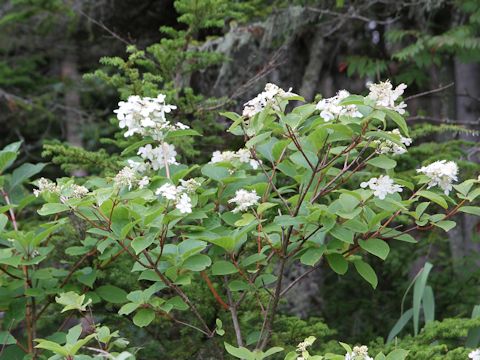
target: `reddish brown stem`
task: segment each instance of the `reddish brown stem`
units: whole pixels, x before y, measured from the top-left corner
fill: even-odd
[[[225,310],[229,310],[229,305],[226,304],[220,296],[214,287],[211,281],[205,271],[201,271],[200,273],[202,277],[206,283],[209,289],[216,300]]]

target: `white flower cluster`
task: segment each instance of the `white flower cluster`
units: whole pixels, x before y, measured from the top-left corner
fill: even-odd
[[[395,101],[403,94],[407,86],[403,83],[399,85],[394,89],[390,81],[389,80],[376,84],[370,83],[366,85],[370,92],[367,97],[370,99],[375,101],[376,106],[385,108],[393,110],[401,114],[405,114],[405,109],[407,105],[403,101],[396,105],[395,106]]]
[[[458,180],[457,176],[458,172],[458,167],[456,163],[452,161],[441,160],[433,163],[427,166],[422,167],[416,171],[422,173],[427,176],[430,180],[428,184],[428,188],[435,186],[439,186],[443,190],[446,195],[448,195],[452,189],[452,182]]]
[[[320,115],[325,121],[329,121],[339,117],[339,116],[344,115],[352,117],[359,118],[364,117],[358,110],[357,106],[352,104],[348,105],[340,105],[340,102],[351,95],[347,90],[340,90],[336,95],[330,98],[323,99],[318,102],[315,108],[320,111]]]
[[[369,187],[373,191],[373,195],[377,197],[382,200],[389,194],[393,194],[397,192],[403,192],[402,186],[395,184],[393,179],[392,179],[387,175],[382,175],[378,178],[372,178],[367,182],[363,182],[359,185],[363,188]]]
[[[156,195],[159,195],[169,200],[174,201],[175,207],[182,213],[192,213],[192,203],[191,199],[188,194],[190,193],[194,193],[200,185],[200,183],[194,179],[186,180],[180,180],[181,185],[179,187],[169,183],[166,183],[156,190]]]
[[[380,140],[375,140],[373,143],[377,145],[377,150],[376,148],[377,153],[383,154],[392,153],[395,155],[399,155],[403,154],[407,152],[406,147],[410,146],[412,142],[412,139],[407,137],[403,137],[399,129],[395,129],[386,133],[400,136],[400,142],[405,146],[401,146],[389,140],[382,141]]]
[[[345,360],[373,360],[373,358],[368,355],[368,347],[366,346],[355,346],[352,352],[345,355]]]
[[[58,193],[59,189],[57,185],[51,181],[43,177],[38,180],[36,186],[37,184],[38,189],[33,189],[33,194],[37,197],[41,195],[43,193]]]
[[[119,108],[113,111],[117,114],[120,128],[126,128],[125,137],[131,136],[135,134],[139,134],[143,136],[150,136],[156,140],[162,140],[168,131],[183,129],[188,129],[189,127],[181,123],[172,124],[166,118],[166,114],[177,108],[175,105],[165,104],[166,95],[160,94],[155,98],[147,97],[142,97],[134,95],[129,97],[127,101],[120,101],[118,104]]]
[[[141,177],[141,175],[133,168],[129,166],[126,166],[122,169],[121,169],[113,179],[115,186],[120,187],[126,186],[130,191],[134,186],[138,186],[141,189],[147,186],[151,180],[146,176]]]
[[[297,357],[297,360],[307,360],[311,357],[308,351],[308,347],[309,347],[315,342],[316,338],[312,336],[311,336],[307,338],[303,341],[304,342],[299,343],[297,347],[296,352],[301,354]]]
[[[217,151],[213,152],[210,162],[211,163],[227,162],[231,163],[237,161],[241,163],[248,163],[254,170],[258,169],[260,163],[256,160],[251,157],[251,152],[247,149],[241,149],[236,152],[230,151],[222,151],[224,152]]]
[[[247,118],[251,118],[268,106],[271,106],[274,110],[279,110],[278,101],[288,97],[299,96],[291,92],[292,88],[287,91],[285,91],[274,84],[267,83],[263,92],[259,94],[254,98],[244,104],[244,107],[242,115]]]
[[[148,162],[143,164],[145,170],[151,167],[153,170],[157,170],[161,169],[170,164],[178,164],[175,158],[177,154],[174,146],[163,141],[159,146],[154,148],[150,143],[142,147],[140,147],[137,153],[139,155]],[[144,169],[142,167],[137,165],[138,170]]]
[[[469,356],[468,354],[469,359],[476,360],[480,360],[480,349],[477,349],[469,353]]]
[[[40,178],[37,182],[38,189],[33,189],[33,194],[37,197],[44,193],[53,193],[59,195],[62,202],[66,201],[73,198],[78,199],[82,198],[88,194],[89,190],[84,186],[73,184],[57,184],[45,178]]]
[[[246,211],[250,207],[258,204],[258,200],[260,199],[255,190],[249,191],[244,189],[240,189],[235,192],[235,197],[229,200],[228,203],[235,203],[236,207],[233,211],[234,213],[242,211]]]

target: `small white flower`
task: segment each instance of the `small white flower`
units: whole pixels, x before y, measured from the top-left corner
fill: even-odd
[[[137,153],[139,155],[144,159],[150,161],[151,166],[154,170],[158,170],[165,167],[165,164],[178,164],[175,158],[177,154],[174,146],[165,142],[162,142],[162,144],[154,149],[150,143],[142,147],[140,147]]]
[[[156,98],[146,97],[141,97],[134,95],[129,97],[127,101],[120,101],[118,104],[119,108],[114,111],[117,115],[119,122],[119,127],[128,129],[123,136],[128,137],[137,134],[144,136],[151,136],[157,140],[163,139],[166,132],[173,130],[189,128],[180,122],[173,125],[166,119],[166,115],[176,108],[176,106],[165,103],[166,95],[160,94]]]
[[[345,355],[345,360],[373,360],[373,358],[368,355],[368,347],[366,346],[355,346],[352,352]]]
[[[258,204],[258,201],[260,198],[257,194],[255,190],[249,191],[242,189],[238,189],[235,194],[235,197],[229,200],[228,203],[234,203],[238,206],[232,211],[235,213],[241,211],[245,211],[250,207],[255,205]]]
[[[196,191],[200,186],[201,185],[197,180],[193,179],[185,180],[181,179],[180,182],[181,186],[178,187],[182,190],[180,191],[185,191],[188,193],[192,193]]]
[[[179,187],[169,183],[166,183],[156,190],[156,194],[161,196],[169,200],[172,200],[176,208],[182,213],[192,213],[192,203],[191,199],[188,195],[188,193],[194,193],[200,185],[200,183],[194,179],[186,180],[180,180],[181,185]]]
[[[311,336],[307,338],[302,342],[297,345],[297,347],[296,351],[301,353],[307,351],[308,346],[309,347],[315,342],[316,338],[312,336]]]
[[[180,122],[178,122],[174,125],[178,128],[177,129],[181,130],[185,130],[190,128],[190,127]]]
[[[59,188],[56,184],[51,181],[43,177],[38,180],[37,181],[37,185],[38,189],[34,189],[33,192],[36,197],[45,192],[55,193],[59,193],[60,189]]]
[[[402,192],[403,190],[401,186],[397,184],[395,184],[393,180],[387,175],[382,175],[378,178],[372,178],[367,182],[363,182],[359,185],[363,188],[369,187],[373,191],[373,195],[377,197],[382,200],[389,194],[393,194],[397,192]]]
[[[469,353],[469,356],[468,354],[469,359],[476,360],[480,360],[480,349],[477,349]]]
[[[254,159],[251,159],[249,162],[249,163],[252,168],[252,169],[257,170],[260,165],[260,162]]]
[[[238,161],[240,163],[248,163],[255,171],[260,166],[260,162],[252,158],[250,150],[244,148],[237,151],[238,152],[229,151],[219,152],[221,151],[216,151],[212,153],[212,157],[210,163],[214,163],[225,162],[234,164],[235,161]]]
[[[222,152],[218,151],[216,151],[212,153],[212,157],[210,163],[229,162],[233,161],[234,160],[236,156],[235,152],[231,151],[226,151]]]
[[[81,186],[74,184],[71,187],[71,197],[74,198],[81,198],[85,196],[89,193],[89,191],[85,186]]]
[[[138,181],[138,187],[141,189],[145,188],[150,183],[150,179],[146,176],[143,177],[143,178]]]
[[[137,173],[131,168],[127,166],[125,166],[114,178],[113,180],[115,185],[119,187],[127,186],[129,190],[137,183]]]
[[[336,95],[330,98],[323,99],[318,102],[315,108],[320,111],[321,117],[326,121],[330,121],[335,119],[342,115],[358,118],[363,117],[356,106],[352,104],[348,105],[340,105],[340,102],[351,94],[345,90],[340,90]]]
[[[401,146],[389,140],[382,141],[380,140],[375,140],[373,143],[377,145],[377,153],[383,154],[392,153],[395,155],[399,155],[403,154],[407,152],[406,147],[410,146],[412,142],[412,138],[403,137],[399,129],[395,129],[386,133],[400,136],[400,142],[405,146]]]
[[[192,205],[190,197],[185,193],[181,194],[176,204],[176,208],[182,213],[191,213],[192,211]]]
[[[403,102],[395,106],[395,101],[403,94],[407,86],[403,83],[399,85],[394,89],[390,81],[386,80],[385,82],[381,82],[377,84],[370,83],[366,85],[370,91],[369,95],[367,97],[375,101],[376,106],[387,108],[395,111],[401,114],[405,113],[405,109],[407,105]]]
[[[169,200],[176,200],[179,191],[175,185],[168,183],[166,183],[156,190],[156,195],[160,195],[164,197]]]
[[[148,170],[148,166],[146,163],[129,159],[128,161],[127,159],[128,166],[138,173],[143,173]]]
[[[428,184],[428,188],[435,186],[439,186],[443,190],[446,195],[448,195],[452,189],[452,182],[458,180],[457,176],[458,172],[458,167],[456,163],[452,161],[441,160],[433,163],[427,166],[422,167],[416,171],[425,174],[430,180]]]
[[[250,118],[254,116],[265,108],[269,106],[276,110],[279,110],[278,101],[291,96],[296,96],[296,94],[292,93],[291,88],[287,91],[285,91],[274,84],[267,83],[263,92],[259,94],[254,98],[244,104],[244,107],[242,115],[247,118]]]
[[[249,150],[247,149],[241,149],[236,152],[236,156],[239,160],[240,162],[245,163],[249,163],[251,159],[251,154]]]
[[[62,202],[66,201],[73,198],[79,199],[84,197],[89,194],[89,190],[84,186],[73,184],[57,184],[45,178],[40,178],[37,182],[38,189],[34,189],[33,193],[37,197],[43,193],[53,193],[59,195]]]

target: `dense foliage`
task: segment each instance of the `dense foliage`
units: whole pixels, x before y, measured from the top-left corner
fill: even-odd
[[[479,253],[478,100],[478,3],[470,0],[409,3],[371,0],[362,2],[180,0],[138,3],[101,1],[11,0],[0,6],[0,100],[4,147],[0,155],[0,359],[224,359],[480,359]],[[286,91],[272,82],[295,86]]]

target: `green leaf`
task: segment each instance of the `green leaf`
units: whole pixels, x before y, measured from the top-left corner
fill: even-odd
[[[117,304],[121,303],[125,303],[127,300],[126,298],[127,294],[124,290],[118,287],[111,285],[105,285],[100,287],[95,290],[95,291],[102,299],[110,303]]]
[[[271,131],[267,131],[269,132],[262,133],[258,135],[253,137],[249,140],[246,142],[245,146],[247,149],[251,148],[255,145],[258,144],[271,137]]]
[[[84,338],[79,340],[75,343],[69,348],[69,355],[74,355],[85,345],[92,339],[97,335],[95,334],[90,334]]]
[[[54,342],[42,339],[36,339],[35,341],[39,343],[34,347],[37,348],[43,349],[51,351],[56,354],[64,356],[68,356],[69,352],[62,346]]]
[[[344,348],[347,353],[351,353],[352,351],[352,349],[348,344],[341,342],[338,343]]]
[[[368,225],[363,222],[357,219],[351,219],[347,221],[342,225],[349,229],[355,232],[360,233],[364,233],[368,231]]]
[[[455,185],[453,185],[453,188],[466,197],[474,184],[474,180],[473,179],[469,179],[469,180],[463,182],[463,183]]]
[[[226,275],[238,272],[237,268],[230,262],[222,260],[214,263],[211,269],[213,275]]]
[[[140,305],[140,304],[131,302],[133,303],[128,303],[122,306],[118,312],[119,315],[128,315],[137,309]]]
[[[448,207],[447,203],[443,197],[433,192],[424,190],[422,190],[417,192],[417,195],[425,198],[437,204],[446,209]]]
[[[402,330],[411,318],[412,318],[413,314],[413,309],[409,309],[399,318],[391,330],[387,338],[387,343],[391,342]]]
[[[369,239],[367,240],[359,240],[359,244],[361,248],[374,255],[382,259],[383,260],[385,260],[389,253],[390,249],[389,245],[384,241],[379,239]]]
[[[325,245],[320,246],[322,247],[316,248],[310,248],[301,256],[300,261],[303,264],[311,266],[315,265],[321,258],[326,249]]]
[[[139,236],[134,239],[130,244],[131,246],[134,250],[137,255],[150,246],[155,240],[155,236],[151,234],[149,234],[145,236]]]
[[[249,213],[244,213],[241,218],[234,223],[235,226],[239,227],[246,226],[253,222],[256,219],[254,215]]]
[[[67,205],[59,203],[47,203],[42,206],[42,208],[37,211],[39,215],[44,216],[50,215],[63,212],[69,210],[69,207]]]
[[[35,164],[25,163],[13,171],[12,175],[12,179],[10,185],[10,189],[12,189],[26,180],[40,172],[44,168],[46,164],[40,163]]]
[[[417,335],[419,330],[419,323],[421,303],[424,293],[427,280],[431,269],[432,269],[433,265],[427,262],[424,266],[414,285],[413,300],[413,314],[414,330],[414,334]]]
[[[66,343],[69,344],[73,344],[77,342],[82,332],[82,325],[79,324],[69,329],[67,334],[66,337]]]
[[[148,325],[153,321],[155,317],[155,313],[152,309],[142,308],[137,312],[133,318],[133,321],[136,326],[140,327],[144,327]]]
[[[474,215],[479,216],[480,216],[480,207],[476,206],[461,206],[458,211]]]
[[[228,177],[230,177],[230,172],[229,174],[228,168],[213,164],[207,164],[201,168],[201,173],[209,178],[214,179],[212,180],[220,181]]]
[[[347,272],[348,268],[348,263],[344,257],[340,254],[336,253],[334,253],[326,255],[327,261],[332,270],[338,274],[343,275]]]
[[[95,190],[94,195],[95,193],[95,198],[97,202],[97,205],[100,206],[107,200],[112,196],[115,191],[115,188],[113,187],[105,187],[107,188],[102,188]]]
[[[479,344],[480,340],[480,327],[475,327],[477,328],[473,328],[469,329],[465,346],[469,348],[477,348]],[[480,317],[480,305],[476,305],[473,309],[471,319],[475,319]]]
[[[78,273],[78,277],[77,278],[79,282],[86,285],[91,288],[92,288],[94,283],[96,279],[96,274],[97,276],[96,270],[91,268],[92,267],[86,267],[76,272]]]
[[[384,155],[380,155],[380,156],[371,159],[367,161],[368,164],[379,168],[386,169],[386,170],[391,169],[395,167],[397,163],[395,160],[391,159]]]
[[[205,240],[220,247],[224,249],[228,252],[232,252],[235,248],[236,244],[236,239],[232,236],[223,236],[225,237],[213,238],[206,238]]]
[[[447,232],[452,229],[456,226],[456,223],[454,221],[448,220],[442,220],[444,221],[439,221],[432,224],[434,225],[443,229],[443,230]]]
[[[382,109],[389,117],[390,119],[394,121],[403,134],[407,136],[409,135],[408,128],[407,124],[404,118],[399,114],[396,111],[388,109]]]
[[[253,360],[255,359],[254,354],[247,349],[243,347],[241,347],[237,348],[225,342],[224,341],[224,345],[227,352],[231,355],[239,359],[248,360]]]
[[[406,359],[407,355],[410,352],[402,349],[395,349],[387,355],[386,360],[402,360]]]
[[[412,243],[417,243],[417,242],[414,237],[408,234],[402,234],[398,236],[395,236],[394,239],[397,240]]]
[[[192,256],[191,256],[182,264],[182,268],[193,271],[202,271],[204,270],[211,265],[211,260],[209,256],[202,254],[197,254]]]
[[[422,300],[422,305],[424,314],[425,324],[427,324],[434,321],[435,317],[435,304],[433,290],[431,286],[426,286]]]
[[[249,285],[245,281],[239,280],[234,280],[230,282],[229,282],[228,286],[231,291],[244,291],[249,289]]]
[[[327,138],[328,133],[327,133],[326,129],[322,128],[318,128],[310,134],[307,138],[311,144],[312,144],[316,151],[320,150],[325,146],[325,142]]]
[[[369,283],[370,283],[374,290],[375,289],[376,289],[378,283],[378,279],[376,274],[373,268],[367,263],[361,260],[354,261],[354,263],[356,269],[360,276],[361,276]]]
[[[17,156],[17,153],[12,151],[6,151],[4,150],[0,152],[0,173],[2,172],[7,168],[13,163]]]
[[[61,312],[63,312],[71,310],[86,311],[87,306],[91,303],[91,298],[85,303],[85,295],[80,295],[72,291],[64,293],[60,293],[59,296],[55,297],[55,301],[59,304],[64,306]]]
[[[135,151],[142,146],[146,145],[152,142],[150,141],[152,140],[141,140],[130,145],[121,152],[122,157],[123,156]]]
[[[261,214],[266,211],[266,210],[276,206],[278,206],[278,204],[267,202],[263,202],[265,203],[262,203],[258,206],[257,211],[258,214]]]
[[[281,347],[273,347],[269,349],[264,353],[262,358],[265,358],[277,353],[282,352],[284,349]]]
[[[8,217],[6,215],[2,214],[0,214],[0,231],[3,231],[5,227],[8,222]]]
[[[479,195],[480,197],[480,187],[475,189],[470,192],[467,198],[470,202],[474,201]]]
[[[4,346],[2,345],[7,345],[16,344],[16,340],[9,332],[5,331],[0,331],[0,347]]]
[[[354,243],[353,238],[354,240],[354,233],[346,228],[340,225],[336,225],[330,232],[331,235],[340,240],[349,244],[353,244]]]

